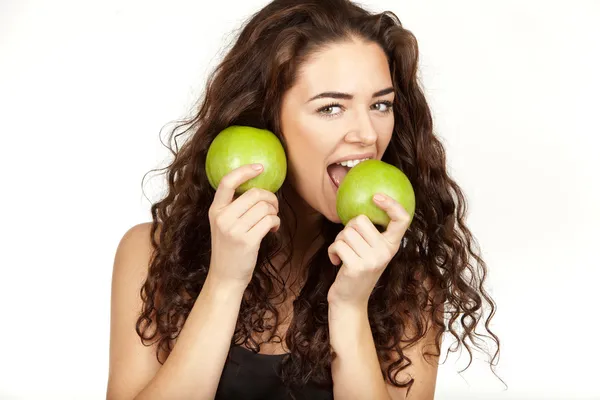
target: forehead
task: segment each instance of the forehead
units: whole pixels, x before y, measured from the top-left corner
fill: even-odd
[[[313,53],[301,66],[298,71],[298,77],[295,85],[298,93],[306,95],[317,94],[317,91],[330,90],[337,90],[355,94],[359,97],[363,94],[370,96],[376,91],[391,85],[392,81],[386,55],[377,43],[352,41],[332,44]]]

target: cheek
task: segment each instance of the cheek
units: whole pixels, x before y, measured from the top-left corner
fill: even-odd
[[[310,132],[297,130],[291,134],[286,139],[288,150],[287,148],[288,171],[291,183],[299,193],[304,192],[303,188],[315,183],[315,175],[318,171],[316,169],[322,165],[321,161],[322,157],[317,146],[315,146],[315,141]]]
[[[329,135],[313,123],[308,119],[306,120],[296,121],[293,131],[290,131],[288,136],[286,136],[286,140],[288,147],[287,157],[289,161],[289,166],[294,175],[303,176],[311,172],[321,169],[326,157],[330,152],[335,143],[329,143],[327,139]]]
[[[382,135],[378,138],[378,142],[377,147],[378,147],[378,151],[382,153],[386,150],[390,142],[391,138],[391,134],[385,134],[387,135]]]
[[[310,187],[316,183],[317,175],[322,168],[322,156],[311,144],[306,138],[305,140],[297,143],[292,149],[291,145],[288,154],[288,167],[295,186]]]
[[[338,218],[334,211],[335,201],[334,193],[328,185],[331,185],[325,166],[325,161],[335,147],[335,142],[329,143],[325,140],[328,136],[316,129],[308,130],[295,130],[286,141],[288,145],[288,171],[290,183],[299,196],[313,209],[329,218]]]
[[[389,119],[391,120],[384,122],[380,128],[379,132],[381,132],[378,137],[377,143],[378,151],[382,153],[385,151],[390,141],[393,134],[394,124],[394,118]]]

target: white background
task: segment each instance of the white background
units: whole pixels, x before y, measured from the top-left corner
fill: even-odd
[[[82,1],[0,0],[0,163],[2,178],[0,241],[0,347],[0,399],[103,399],[108,369],[110,285],[114,252],[123,233],[134,224],[150,220],[149,203],[141,193],[142,174],[163,164],[169,153],[160,145],[159,130],[166,136],[169,122],[186,115],[237,26],[266,1]],[[420,41],[422,78],[435,118],[435,128],[447,147],[450,172],[466,193],[470,205],[468,223],[480,245],[490,270],[488,286],[499,307],[493,327],[503,342],[498,374],[508,383],[508,390],[490,373],[482,353],[466,373],[458,374],[468,359],[453,354],[439,370],[436,399],[600,399],[598,332],[598,251],[600,211],[598,134],[600,49],[599,1],[415,1],[365,1],[374,11],[393,10]],[[145,191],[152,200],[160,193],[161,178],[147,180]]]

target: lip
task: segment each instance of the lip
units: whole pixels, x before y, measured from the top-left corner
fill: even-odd
[[[353,160],[369,158],[370,159],[374,159],[375,157],[375,153],[365,153],[361,154],[354,154],[348,155],[333,161],[329,164],[328,165],[339,163],[343,161]]]

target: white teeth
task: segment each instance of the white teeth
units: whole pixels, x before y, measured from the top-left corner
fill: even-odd
[[[352,168],[361,162],[370,158],[362,158],[364,159],[351,160],[343,161],[336,164],[341,165],[347,167]]]

